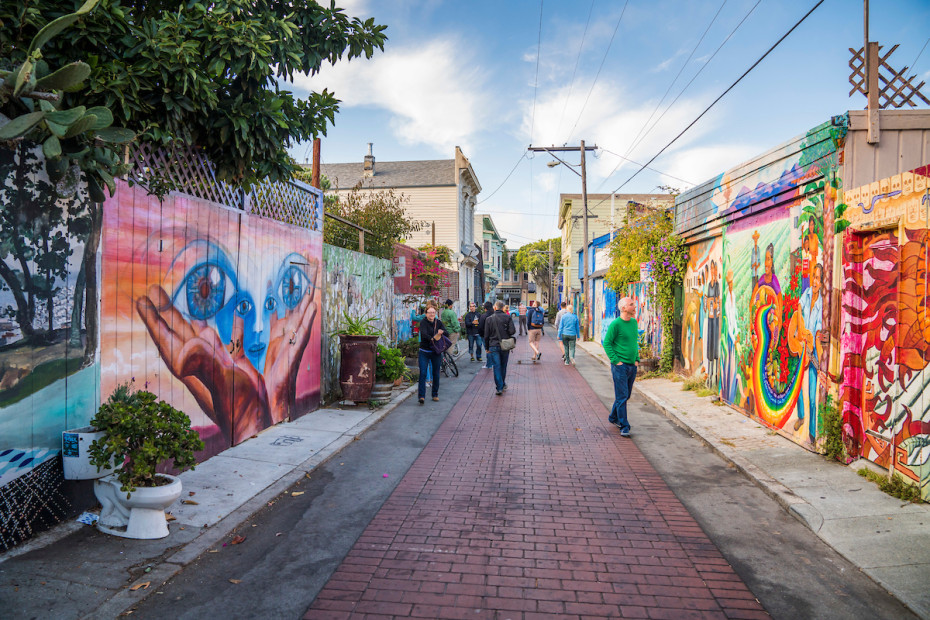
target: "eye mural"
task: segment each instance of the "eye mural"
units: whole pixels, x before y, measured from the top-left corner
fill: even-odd
[[[189,414],[212,454],[238,443],[272,425],[316,408],[320,399],[320,305],[319,284],[323,242],[319,233],[252,216],[197,199],[170,196],[162,206],[135,195],[134,215],[129,232],[116,214],[105,220],[104,240],[112,239],[112,245],[104,247],[105,280],[115,289],[117,301],[101,337],[112,342],[111,359],[104,362],[103,394],[108,394],[115,385],[134,378],[138,388],[142,380],[158,395]],[[134,189],[122,187],[118,198],[128,200]]]

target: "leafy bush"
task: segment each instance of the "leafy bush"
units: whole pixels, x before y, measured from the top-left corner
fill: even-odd
[[[406,340],[399,342],[397,346],[405,357],[418,357],[418,352],[420,339],[416,335]]]
[[[182,471],[195,466],[196,462],[194,452],[204,449],[204,444],[196,431],[192,430],[189,417],[147,391],[132,392],[129,384],[123,384],[116,389],[110,399],[99,408],[91,423],[94,428],[105,433],[102,438],[93,442],[90,448],[91,463],[99,468],[109,467],[112,462],[123,464],[115,473],[128,498],[137,487],[153,487],[158,485],[156,481],[156,467],[165,460],[172,459],[175,468]]]
[[[891,480],[882,475],[865,468],[860,468],[857,473],[877,484],[883,492],[904,501],[913,502],[921,502],[921,497],[919,488],[909,482],[897,473],[893,475]]]
[[[828,394],[824,402],[819,405],[824,440],[823,447],[825,456],[829,458],[838,460],[845,463],[848,457],[845,445],[843,441],[842,417],[836,405],[833,401],[832,395]]]
[[[404,363],[404,356],[400,349],[378,345],[378,351],[376,359],[376,380],[393,382],[404,375],[406,367]]]

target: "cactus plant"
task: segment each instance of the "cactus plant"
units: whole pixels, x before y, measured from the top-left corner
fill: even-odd
[[[23,140],[41,143],[49,177],[54,182],[61,180],[72,165],[77,165],[83,172],[91,199],[100,203],[105,199],[104,186],[113,194],[115,190],[114,177],[124,174],[129,167],[121,161],[119,146],[132,140],[136,135],[127,129],[112,127],[113,115],[107,108],[99,106],[88,108],[82,106],[64,107],[64,92],[78,92],[90,74],[90,66],[82,61],[72,62],[52,72],[42,57],[41,48],[45,43],[95,7],[100,0],[87,0],[78,10],[51,21],[36,34],[29,46],[26,59],[10,70],[0,70],[0,142],[12,146]]]

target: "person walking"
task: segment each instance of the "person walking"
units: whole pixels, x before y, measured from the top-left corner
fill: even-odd
[[[470,302],[469,306],[469,310],[464,319],[470,357],[472,362],[477,361],[482,362],[483,340],[482,334],[478,332],[481,322],[481,315],[478,311],[477,306],[475,302]]]
[[[484,337],[486,322],[487,319],[493,315],[494,311],[493,304],[489,301],[485,301],[483,307],[484,312],[479,316],[478,333],[482,340],[482,347],[486,350]],[[488,369],[492,369],[490,361],[485,355],[485,365],[481,368]]]
[[[577,338],[581,336],[580,329],[580,322],[577,316],[573,313],[569,311],[562,316],[559,324],[557,336],[562,341],[564,352],[564,361],[565,365],[574,365],[575,351]]]
[[[560,325],[560,321],[562,317],[566,312],[567,302],[563,300],[560,304],[560,309],[557,313],[554,322],[554,327],[558,335]],[[563,361],[565,357],[565,351],[563,343],[561,340],[558,340],[559,345],[562,352]]]
[[[616,398],[607,421],[618,427],[622,437],[631,437],[631,427],[628,420],[627,403],[631,395],[633,385],[636,377],[639,357],[639,337],[638,326],[635,316],[635,304],[631,297],[623,297],[619,303],[620,315],[612,321],[602,342],[603,347],[611,363],[611,371]]]
[[[511,317],[503,311],[504,305],[499,299],[494,305],[494,314],[487,318],[485,323],[484,340],[489,363],[493,369],[496,393],[499,397],[507,389],[506,378],[507,365],[509,360],[509,351],[504,351],[501,346],[501,339],[513,337],[516,331]]]
[[[441,311],[440,319],[448,331],[447,336],[450,340],[452,344],[450,348],[450,354],[458,341],[461,330],[458,317],[453,309],[454,302],[450,299],[446,299],[442,313]],[[457,348],[455,348],[456,354],[457,356]]]
[[[438,341],[443,334],[448,332],[441,320],[436,317],[436,310],[435,306],[429,306],[426,311],[426,315],[419,325],[420,342],[418,360],[419,371],[418,390],[418,399],[421,406],[425,401],[425,393],[427,378],[427,371],[431,371],[432,379],[431,393],[433,401],[439,401],[439,391],[441,354],[435,352],[432,347],[432,341]]]
[[[531,306],[527,313],[528,331],[528,342],[530,347],[534,352],[534,361],[541,359],[541,352],[538,345],[541,339],[543,332],[543,324],[545,320],[545,314],[538,302],[531,302]]]
[[[525,304],[521,301],[518,307],[518,312],[519,328],[520,330],[519,335],[524,335],[527,330],[527,308]]]

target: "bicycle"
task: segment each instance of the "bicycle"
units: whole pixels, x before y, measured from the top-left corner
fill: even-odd
[[[450,372],[452,376],[457,377],[460,375],[455,361],[451,354],[447,351],[442,353],[441,364],[441,371],[445,377],[450,377]]]

